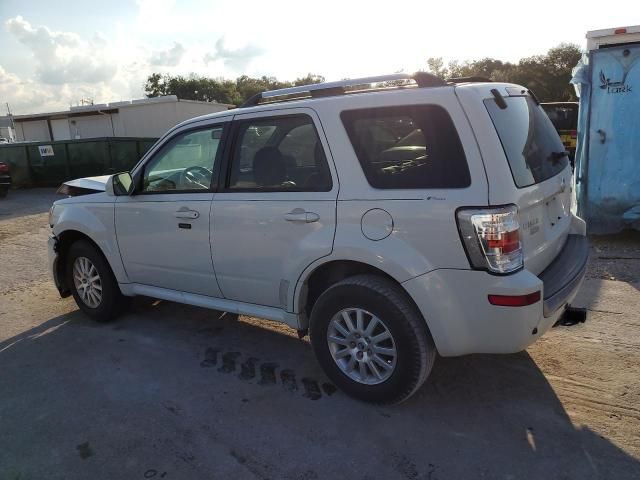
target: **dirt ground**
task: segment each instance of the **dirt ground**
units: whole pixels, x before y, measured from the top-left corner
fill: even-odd
[[[238,322],[207,310],[138,298],[129,313],[112,324],[93,324],[79,312],[72,299],[60,299],[48,276],[46,259],[47,211],[54,197],[52,190],[13,191],[0,204],[0,479],[202,479],[206,478],[289,479],[351,478],[362,479],[639,479],[640,473],[640,235],[634,234],[593,238],[589,272],[576,304],[590,309],[586,325],[553,329],[524,353],[500,356],[477,355],[451,359],[438,358],[428,383],[406,403],[393,407],[376,407],[357,402],[337,391],[320,371],[307,341],[298,340],[293,331],[268,321],[243,316]]]

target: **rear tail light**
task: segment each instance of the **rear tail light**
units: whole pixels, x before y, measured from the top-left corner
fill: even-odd
[[[9,172],[9,167],[6,163],[0,162],[0,173],[5,173]]]
[[[576,130],[572,130],[571,132],[570,130],[570,136],[572,139],[576,139],[577,137],[577,132]]]
[[[486,270],[493,273],[505,274],[520,270],[523,266],[523,254],[520,240],[518,211],[515,204],[503,207],[495,208],[466,208],[458,210],[457,215],[458,226],[462,241],[471,265],[475,269]]]

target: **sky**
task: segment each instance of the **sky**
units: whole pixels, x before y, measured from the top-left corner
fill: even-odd
[[[507,1],[375,1],[323,0],[314,2],[274,0],[268,2],[201,0],[0,0],[0,115],[6,113],[5,102],[9,103],[13,113],[18,114],[64,110],[88,97],[97,103],[143,98],[145,79],[153,72],[232,78],[245,74],[252,76],[274,76],[282,80],[292,80],[310,73],[323,75],[327,80],[426,69],[426,58],[435,57],[461,61],[487,57],[510,61],[544,52],[564,41],[584,47],[586,30],[640,24],[640,1],[618,1],[613,8],[594,2],[592,8],[576,8],[577,2],[540,0],[530,3]]]

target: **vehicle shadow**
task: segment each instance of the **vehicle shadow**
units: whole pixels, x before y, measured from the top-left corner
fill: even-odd
[[[60,477],[69,478],[344,478],[455,479],[500,478],[527,479],[640,478],[640,461],[586,426],[574,425],[546,378],[527,353],[501,356],[477,355],[454,359],[439,359],[427,384],[406,403],[391,407],[373,406],[350,399],[333,388],[317,366],[308,342],[299,340],[291,330],[262,320],[222,318],[207,310],[159,301],[137,300],[131,312],[112,324],[94,324],[77,311],[53,318],[39,326],[0,343],[0,479]]]

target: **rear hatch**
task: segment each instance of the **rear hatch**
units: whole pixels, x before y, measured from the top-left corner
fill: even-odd
[[[520,224],[520,235],[524,257],[524,267],[535,274],[541,273],[556,257],[564,245],[570,229],[571,171],[564,147],[553,125],[535,98],[522,86],[485,84],[480,90],[483,107],[479,106],[475,95],[475,110],[477,114],[472,117],[478,121],[484,118],[483,130],[486,134],[480,142],[489,183],[489,201],[490,205],[517,204]]]

